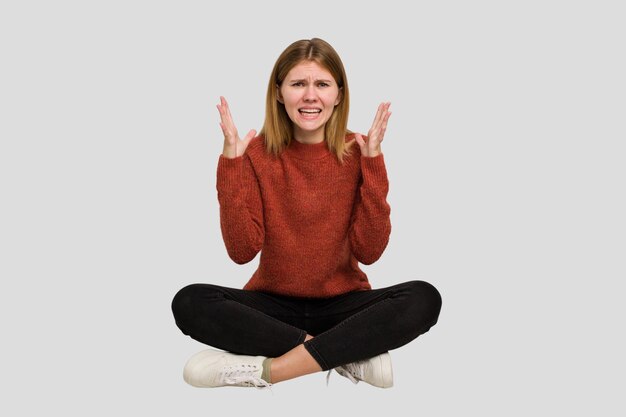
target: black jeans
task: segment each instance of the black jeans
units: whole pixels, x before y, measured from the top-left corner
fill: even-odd
[[[404,345],[426,332],[437,322],[442,303],[440,294],[435,287],[425,281],[411,281],[386,288],[352,292],[329,298],[318,299],[289,297],[266,293],[236,289],[207,284],[193,284],[183,288],[173,297],[172,308],[176,323],[183,333],[202,343],[237,354],[272,357],[278,357],[302,343],[324,371],[348,363],[372,357]],[[307,333],[315,338],[304,342]]]

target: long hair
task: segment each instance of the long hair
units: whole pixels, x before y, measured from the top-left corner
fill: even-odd
[[[290,119],[283,104],[278,101],[278,90],[291,69],[303,61],[312,61],[329,71],[337,83],[342,95],[340,103],[335,107],[331,116],[325,126],[325,140],[330,151],[335,154],[341,164],[343,162],[343,158],[351,153],[349,147],[345,141],[346,134],[351,133],[347,128],[349,109],[349,90],[344,66],[339,56],[332,46],[322,39],[315,38],[308,40],[300,40],[293,43],[284,50],[277,60],[272,71],[267,89],[265,122],[259,134],[265,136],[266,150],[269,154],[278,155],[287,147],[293,138],[293,123]]]

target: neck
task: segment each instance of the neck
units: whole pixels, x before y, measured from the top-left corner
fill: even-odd
[[[294,135],[293,139],[301,143],[306,144],[315,144],[319,143],[324,142],[324,136],[325,130],[323,127],[313,132],[307,132],[296,129],[294,131]]]

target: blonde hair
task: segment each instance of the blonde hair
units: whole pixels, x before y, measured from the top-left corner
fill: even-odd
[[[278,101],[278,90],[291,69],[303,61],[312,61],[328,70],[336,81],[341,93],[342,97],[325,126],[325,140],[330,151],[335,154],[341,164],[343,162],[343,158],[351,153],[348,145],[345,141],[346,134],[352,133],[347,128],[349,108],[349,92],[345,70],[340,57],[331,45],[319,38],[314,38],[309,40],[299,40],[288,46],[281,54],[275,64],[270,77],[267,92],[265,122],[259,134],[265,136],[266,152],[277,156],[286,148],[293,139],[293,123],[290,119],[283,104]]]

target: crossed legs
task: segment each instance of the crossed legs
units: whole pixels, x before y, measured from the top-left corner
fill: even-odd
[[[436,323],[441,306],[441,298],[434,286],[422,281],[412,281],[386,288],[349,293],[328,299],[303,299],[235,289],[206,284],[194,284],[181,289],[173,299],[172,307],[177,324],[184,333],[205,344],[240,355],[259,355],[271,358],[271,382],[275,383],[372,357],[408,343]]]

